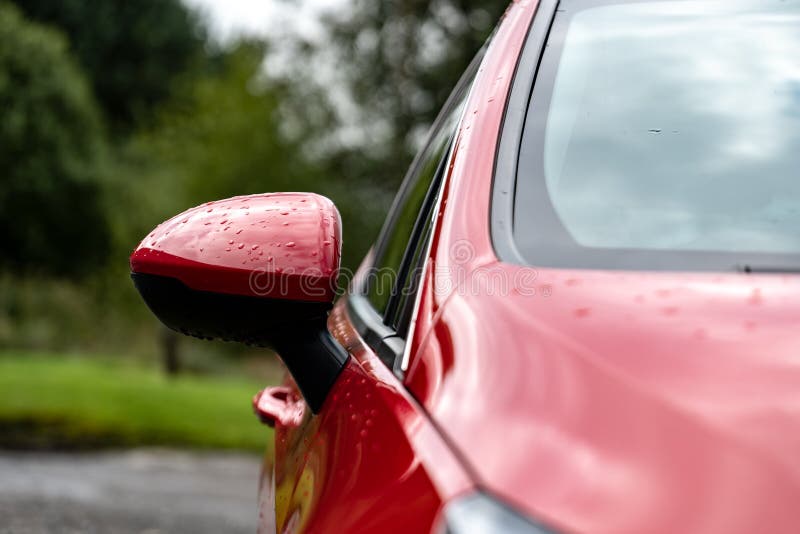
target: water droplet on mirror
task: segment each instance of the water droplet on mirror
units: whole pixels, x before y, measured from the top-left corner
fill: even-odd
[[[289,241],[291,242],[287,242],[285,246],[288,248],[292,248],[296,246],[295,242]]]
[[[238,249],[243,249],[245,245],[244,243],[240,243],[238,246]]]

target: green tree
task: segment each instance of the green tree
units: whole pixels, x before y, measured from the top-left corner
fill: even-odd
[[[12,5],[0,4],[0,134],[0,267],[19,272],[36,272],[68,276],[85,273],[102,263],[109,248],[109,238],[103,206],[100,169],[104,147],[102,130],[95,104],[83,76],[68,54],[66,42],[57,31],[26,21]]]
[[[172,95],[172,84],[175,78],[204,57],[205,34],[202,26],[180,0],[138,0],[134,2],[125,0],[15,0],[26,16],[36,21],[57,27],[67,35],[73,51],[84,70],[88,73],[93,90],[104,111],[111,126],[117,131],[128,131],[140,116],[150,114],[155,106]]]
[[[131,246],[159,222],[183,210],[206,201],[238,195],[277,191],[314,191],[332,198],[341,211],[345,230],[345,263],[352,267],[365,252],[377,229],[380,217],[373,208],[374,188],[353,186],[345,177],[324,172],[310,152],[309,141],[315,131],[328,122],[325,107],[316,108],[314,101],[305,102],[303,113],[289,113],[284,104],[295,88],[267,76],[262,68],[267,51],[263,43],[249,41],[234,45],[224,60],[224,66],[217,74],[191,80],[183,85],[184,97],[179,103],[162,109],[153,127],[138,134],[127,151],[131,177],[120,187],[118,205],[136,206],[136,217],[118,221]]]

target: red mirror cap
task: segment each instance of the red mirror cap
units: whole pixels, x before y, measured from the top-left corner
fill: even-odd
[[[341,220],[335,205],[328,198],[312,193],[268,193],[236,197],[205,204],[186,211],[161,224],[139,244],[129,259],[132,272],[176,278],[192,289],[219,293],[318,302],[331,302],[335,297],[340,260],[341,240]]]

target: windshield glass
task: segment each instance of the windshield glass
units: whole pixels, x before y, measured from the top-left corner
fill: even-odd
[[[800,254],[800,3],[796,0],[649,1],[622,2],[562,1],[553,25],[531,101],[521,150],[514,232],[531,263],[552,263],[560,266],[651,267],[726,269],[745,263],[772,265],[787,262],[778,256]],[[520,203],[535,204],[548,203],[536,210],[520,209]]]

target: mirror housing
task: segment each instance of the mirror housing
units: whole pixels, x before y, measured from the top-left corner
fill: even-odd
[[[347,359],[347,354],[328,333],[326,320],[336,294],[341,252],[341,220],[337,209],[329,199],[312,193],[274,193],[243,196],[205,204],[186,211],[160,225],[140,243],[131,256],[130,263],[133,281],[149,308],[167,327],[185,334],[205,339],[220,339],[273,348],[281,356],[313,411],[317,412]]]

